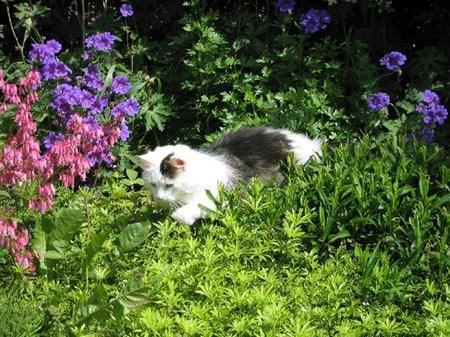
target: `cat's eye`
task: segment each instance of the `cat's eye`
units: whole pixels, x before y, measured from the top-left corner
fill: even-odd
[[[150,183],[150,186],[154,187],[155,189],[156,187],[156,183]]]
[[[171,188],[175,185],[171,184],[166,184],[165,187],[167,188]]]

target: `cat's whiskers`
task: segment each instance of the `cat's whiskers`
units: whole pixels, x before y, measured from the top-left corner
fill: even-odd
[[[170,208],[172,209],[176,209],[182,206],[183,205],[182,201],[178,200],[171,200],[170,203]]]

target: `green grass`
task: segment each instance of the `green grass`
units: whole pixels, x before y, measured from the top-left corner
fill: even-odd
[[[353,145],[326,149],[321,163],[313,162],[302,168],[287,164],[285,185],[263,184],[258,181],[221,195],[219,211],[193,227],[180,226],[154,207],[145,191],[138,188],[130,189],[130,178],[114,174],[98,188],[61,195],[56,210],[36,221],[46,233],[36,233],[35,247],[44,249],[43,276],[24,280],[18,288],[34,293],[32,300],[18,296],[38,318],[45,314],[45,320],[36,320],[41,336],[447,336],[450,326],[450,304],[448,184],[450,179],[444,152],[438,148],[409,143],[391,137],[378,141],[366,139]],[[10,322],[14,311],[2,310],[3,322]],[[11,297],[1,297],[9,306],[13,304]]]

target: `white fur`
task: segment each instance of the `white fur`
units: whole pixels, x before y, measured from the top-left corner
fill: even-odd
[[[295,159],[301,164],[305,164],[310,158],[314,157],[318,160],[321,155],[322,140],[316,139],[312,139],[305,135],[304,134],[294,133],[288,130],[277,130],[285,135],[291,141],[292,151]]]

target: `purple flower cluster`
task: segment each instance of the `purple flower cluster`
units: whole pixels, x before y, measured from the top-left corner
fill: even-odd
[[[275,4],[275,6],[280,12],[285,14],[287,13],[291,14],[293,10],[295,5],[295,1],[293,0],[278,0]]]
[[[390,103],[390,99],[389,95],[383,92],[379,92],[370,96],[367,101],[369,109],[372,111],[379,111]]]
[[[308,34],[312,34],[319,31],[327,28],[327,26],[331,21],[331,17],[327,10],[321,9],[316,9],[312,8],[307,12],[301,15],[299,19],[300,25],[304,27],[305,32]],[[295,5],[295,0],[279,0],[275,4],[276,9],[284,14],[291,14],[294,9]]]
[[[394,70],[399,68],[403,65],[404,65],[407,59],[405,55],[401,53],[396,51],[393,51],[383,56],[380,60],[380,64],[385,66],[389,70]]]
[[[426,124],[436,124],[442,125],[448,116],[448,111],[444,106],[440,104],[440,100],[437,94],[429,90],[425,90],[422,94],[422,98],[423,102],[420,102],[416,107],[416,111],[417,111],[423,114],[423,122]]]
[[[59,125],[66,130],[76,130],[84,135],[83,152],[92,165],[103,163],[112,165],[114,158],[110,149],[118,139],[125,141],[129,138],[130,134],[126,121],[130,116],[134,116],[139,112],[140,108],[138,101],[131,98],[123,97],[132,88],[127,76],[119,75],[113,78],[110,86],[105,87],[105,83],[102,72],[97,65],[91,64],[84,68],[80,76],[72,77],[72,71],[56,58],[55,54],[61,50],[61,45],[53,39],[44,44],[34,44],[29,56],[30,60],[34,61],[39,65],[45,79],[60,79],[52,91],[53,97],[50,105],[57,111],[60,119]],[[115,38],[111,33],[105,32],[88,37],[85,42],[86,46],[103,52],[112,50],[112,46]],[[44,146],[48,150],[66,137],[63,133],[50,132],[44,140]],[[97,120],[98,114],[103,116]]]
[[[41,44],[36,43],[32,44],[32,48],[28,55],[29,59],[32,61],[38,62],[43,65],[41,71],[43,79],[47,80],[51,80],[59,78],[63,78],[72,73],[72,70],[66,65],[62,62],[58,60],[56,56],[61,50],[61,44],[55,40],[51,39],[45,43]]]
[[[312,34],[320,30],[326,29],[328,24],[331,22],[331,18],[327,10],[314,9],[310,9],[307,13],[301,15],[299,22],[304,28],[306,33]]]
[[[33,43],[32,48],[28,55],[29,59],[33,61],[38,61],[44,63],[48,63],[55,60],[55,55],[60,52],[62,47],[60,43],[53,39],[43,44]]]

